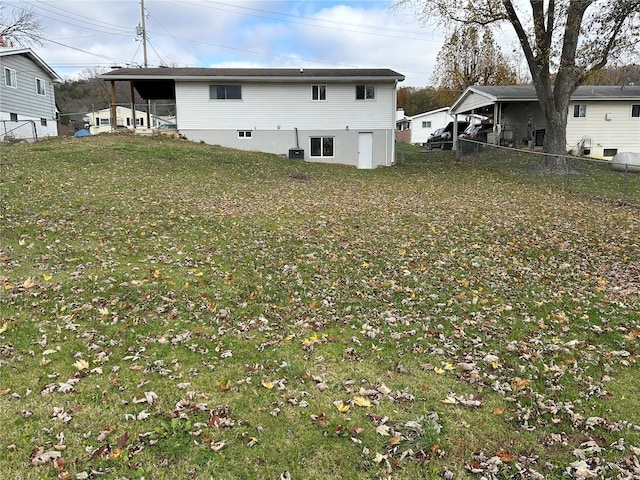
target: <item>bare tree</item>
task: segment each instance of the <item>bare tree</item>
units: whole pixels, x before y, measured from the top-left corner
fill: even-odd
[[[640,32],[640,0],[476,0],[471,4],[446,0],[396,0],[396,7],[414,7],[416,14],[424,21],[432,21],[447,26],[459,24],[497,26],[507,23],[512,26],[526,60],[541,108],[545,116],[547,126],[544,147],[545,152],[560,154],[566,151],[566,127],[570,97],[577,87],[592,75],[610,63],[637,52]]]
[[[41,33],[42,27],[34,11],[22,9],[14,9],[10,12],[8,12],[5,4],[0,3],[0,47],[5,47],[17,45],[25,46],[34,44],[41,45]]]

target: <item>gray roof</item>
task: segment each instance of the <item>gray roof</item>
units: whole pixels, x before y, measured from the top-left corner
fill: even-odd
[[[390,81],[395,80],[402,81],[405,77],[401,74],[389,69],[350,69],[278,68],[188,68],[117,68],[98,77],[105,80],[236,80],[246,80],[263,81],[268,80],[291,81],[299,81],[300,79],[317,80],[352,81],[360,79],[366,80]]]
[[[624,86],[582,86],[578,87],[571,97],[572,100],[617,100],[640,99],[640,86],[632,85]],[[537,101],[537,95],[533,85],[517,85],[515,86],[475,86],[469,87],[469,90],[491,97],[496,101]]]

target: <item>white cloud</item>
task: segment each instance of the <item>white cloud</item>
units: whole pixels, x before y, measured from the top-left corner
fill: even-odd
[[[391,12],[393,0],[360,2],[340,1],[301,2],[293,1],[229,1],[214,2],[199,0],[144,0],[148,15],[146,22],[149,40],[147,52],[150,66],[164,64],[180,66],[238,65],[272,67],[336,67],[391,68],[407,76],[404,85],[424,86],[429,82],[435,58],[444,38],[443,33],[434,31],[432,27],[422,29],[412,12],[405,11]],[[134,64],[143,64],[142,45],[136,38],[135,27],[140,21],[140,0],[58,0],[54,1],[8,0],[9,7],[22,8],[29,6],[41,17],[45,38],[52,40],[42,48],[34,48],[61,76],[70,77],[89,67]]]

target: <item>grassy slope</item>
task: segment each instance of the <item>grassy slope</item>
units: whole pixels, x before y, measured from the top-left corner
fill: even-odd
[[[572,451],[591,439],[602,449],[585,450],[586,467],[601,476],[613,475],[614,467],[599,471],[606,461],[628,469],[638,457],[640,412],[636,356],[640,333],[638,290],[638,212],[510,181],[454,162],[446,152],[424,155],[411,150],[408,161],[400,167],[370,171],[312,164],[168,139],[108,136],[83,139],[58,139],[29,146],[1,147],[2,219],[0,238],[0,411],[4,412],[0,442],[0,478],[79,478],[95,469],[117,478],[276,478],[287,469],[294,478],[434,478],[450,469],[456,478],[538,472],[554,479],[578,459]],[[623,438],[625,450],[609,447]]]

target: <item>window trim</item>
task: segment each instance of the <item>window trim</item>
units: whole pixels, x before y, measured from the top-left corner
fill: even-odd
[[[632,104],[631,107],[631,118],[640,118],[640,104]],[[634,114],[635,112],[635,116]]]
[[[17,72],[15,69],[8,67],[4,67],[4,70],[5,84],[7,87],[16,89],[18,88],[17,83]]]
[[[311,158],[335,158],[335,136],[313,136],[309,138],[309,150]],[[312,147],[314,139],[320,139],[320,155],[314,155],[314,151]],[[331,140],[331,155],[325,155],[325,140]]]
[[[316,85],[312,85],[311,87],[312,93],[311,97],[313,102],[314,101],[327,101],[327,85],[322,85],[318,84]]]
[[[40,96],[46,96],[46,84],[45,80],[37,77],[35,79],[36,90],[36,94]],[[42,87],[42,93],[40,92],[39,85],[43,86]]]
[[[242,85],[237,83],[231,83],[227,84],[209,84],[209,99],[215,101],[231,101],[229,100],[242,101]],[[229,97],[230,90],[229,92],[230,86],[238,89],[239,96],[237,97],[233,96]],[[220,97],[219,94],[221,86],[224,88],[224,97]],[[215,98],[213,94],[215,88]]]
[[[355,84],[355,99],[358,101],[376,101],[376,84]],[[359,89],[363,89],[362,92],[362,98],[359,98]],[[369,96],[369,94],[372,90],[372,96]]]
[[[574,104],[573,107],[573,118],[586,118],[587,116],[587,105],[585,104]]]

